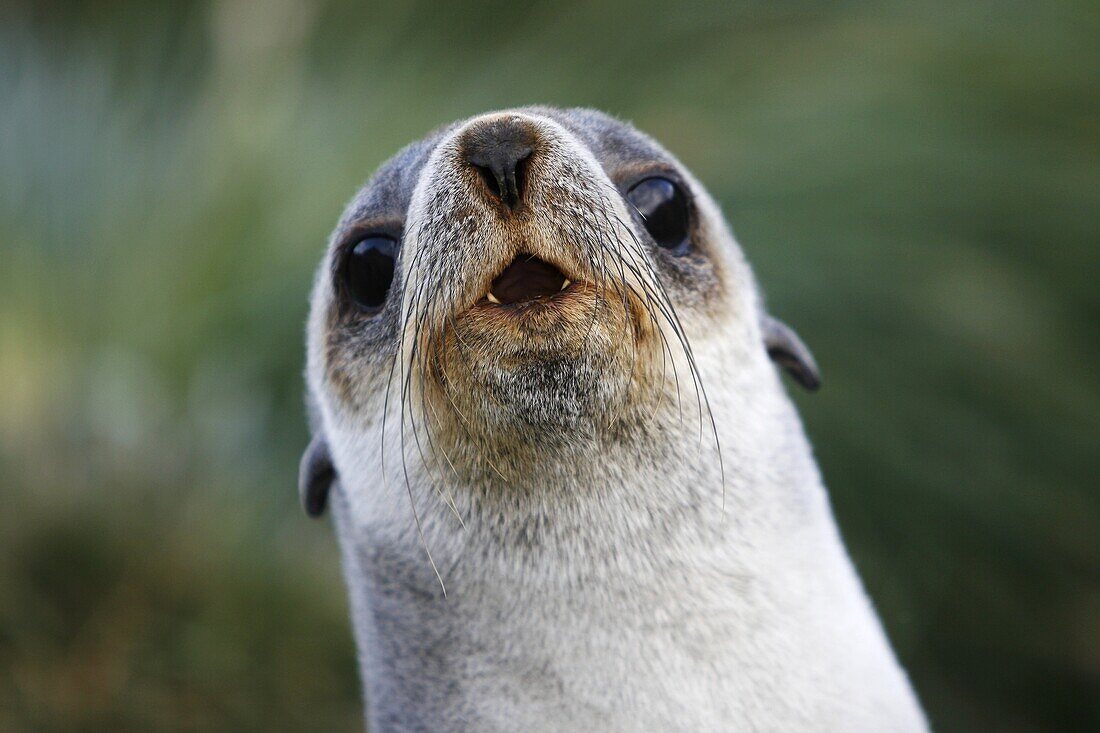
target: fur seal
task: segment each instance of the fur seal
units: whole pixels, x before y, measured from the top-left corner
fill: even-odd
[[[816,389],[820,377],[810,352],[792,330],[766,313],[755,279],[715,202],[689,171],[657,143],[623,122],[591,110],[532,107],[487,114],[441,128],[384,164],[346,207],[316,275],[307,332],[307,382],[314,437],[301,462],[300,489],[307,513],[317,515],[331,504],[347,582],[370,731],[927,731],[927,723],[843,546],[809,445],[775,365],[804,387]]]

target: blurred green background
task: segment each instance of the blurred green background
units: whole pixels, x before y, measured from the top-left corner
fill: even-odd
[[[0,8],[0,731],[353,731],[360,727],[358,684],[334,540],[327,522],[309,522],[296,505],[296,462],[306,440],[301,394],[303,323],[312,271],[342,205],[382,160],[439,123],[525,102],[594,106],[634,121],[681,157],[723,204],[777,312],[814,347],[826,378],[821,394],[798,399],[852,553],[938,731],[1100,731],[1100,286],[1100,6],[1093,2],[748,2],[468,3],[226,2],[34,2]]]

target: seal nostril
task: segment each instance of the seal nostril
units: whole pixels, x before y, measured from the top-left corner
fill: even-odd
[[[513,205],[523,196],[526,186],[529,166],[533,153],[531,149],[516,162],[513,174],[513,183],[515,198]]]
[[[478,173],[486,187],[495,197],[500,198],[502,192],[500,183],[492,170],[487,166],[472,164],[472,166]]]
[[[528,121],[513,119],[492,121],[481,125],[474,126],[463,135],[461,153],[466,163],[475,169],[482,180],[488,193],[509,208],[515,208],[520,202],[527,184],[529,163],[538,142],[533,126]]]

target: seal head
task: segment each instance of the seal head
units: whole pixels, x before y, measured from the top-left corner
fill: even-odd
[[[691,345],[702,339],[740,337],[745,348],[762,350],[806,388],[816,389],[820,381],[813,356],[791,329],[762,311],[750,271],[711,198],[682,165],[655,142],[625,124],[591,110],[529,109],[486,115],[438,131],[389,160],[350,204],[335,232],[315,286],[309,353],[311,398],[333,422],[360,427],[391,421],[392,405],[400,405],[399,427],[378,438],[400,441],[403,462],[413,441],[418,462],[445,463],[448,471],[466,475],[475,465],[504,477],[504,465],[530,472],[563,445],[589,444],[648,420],[663,403],[675,403],[682,418],[685,401],[693,402],[696,422],[713,420]],[[303,461],[299,487],[308,514],[319,515],[335,477],[322,419]],[[729,321],[738,321],[740,333],[730,333]]]

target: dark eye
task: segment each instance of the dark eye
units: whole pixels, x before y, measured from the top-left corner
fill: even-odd
[[[349,252],[344,270],[344,277],[347,291],[354,302],[367,311],[376,311],[383,305],[394,276],[394,263],[397,245],[395,239],[385,236],[368,236],[355,244]]]
[[[667,178],[654,177],[641,180],[628,191],[626,198],[640,213],[645,223],[646,228],[657,244],[663,248],[673,250],[681,248],[687,242],[689,234],[689,209],[686,197],[680,187]]]

